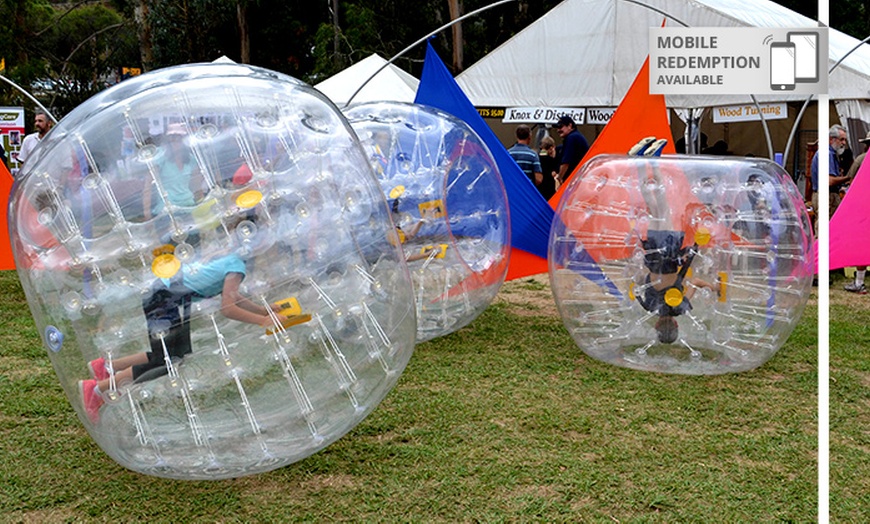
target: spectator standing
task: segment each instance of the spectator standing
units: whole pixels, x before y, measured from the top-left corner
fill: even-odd
[[[846,175],[850,183],[853,181],[862,163],[865,159],[870,148],[870,132],[864,138],[858,140],[863,146],[864,151],[856,157],[854,159]],[[867,294],[867,289],[864,282],[865,281],[867,266],[856,268],[855,276],[853,282],[848,283],[843,287],[847,291],[862,294]]]
[[[829,218],[833,215],[841,200],[839,192],[841,185],[848,181],[848,177],[841,174],[838,160],[838,156],[845,151],[847,140],[847,134],[845,128],[838,124],[834,124],[829,130],[829,144],[828,151],[829,161],[828,178]],[[818,169],[818,158],[822,148],[820,147],[814,155],[811,164],[811,182],[813,191],[812,200],[813,209],[818,210],[819,194],[821,190]],[[816,215],[818,221],[818,213]]]
[[[863,152],[856,157],[854,159],[846,174],[849,183],[851,184],[855,177],[870,148],[870,132],[863,138],[858,140],[863,146]]]
[[[543,175],[543,182],[538,186],[538,190],[546,200],[549,200],[555,193],[558,188],[557,180],[559,168],[559,162],[556,156],[556,149],[555,142],[551,136],[544,136],[540,144],[540,162]]]
[[[21,149],[19,150],[17,160],[20,166],[23,166],[32,153],[35,148],[41,141],[46,134],[52,127],[52,122],[44,111],[37,111],[34,118],[34,126],[35,132],[25,136],[22,142]]]
[[[515,132],[517,141],[512,147],[508,149],[508,152],[524,173],[534,184],[537,188],[542,183],[543,178],[539,156],[530,146],[531,140],[531,131],[528,125],[522,124],[517,127]]]
[[[558,183],[564,183],[566,179],[574,170],[585,155],[589,148],[588,142],[582,134],[577,130],[573,118],[567,115],[562,115],[556,123],[556,130],[563,139],[563,144],[559,172]]]

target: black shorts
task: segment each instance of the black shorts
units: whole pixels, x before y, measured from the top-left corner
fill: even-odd
[[[157,368],[165,368],[164,343],[170,359],[179,359],[192,352],[190,340],[190,305],[192,298],[197,295],[179,283],[173,283],[167,288],[161,281],[157,281],[152,288],[151,294],[142,301],[148,328],[151,349],[147,356],[148,360],[146,364],[132,366],[133,378],[135,380],[145,373]],[[161,376],[159,373],[151,373],[149,377]]]
[[[641,242],[645,251],[644,263],[651,273],[658,274],[670,274],[678,272],[682,258],[685,253],[682,247],[685,235],[683,231],[655,230],[648,230],[646,239]]]

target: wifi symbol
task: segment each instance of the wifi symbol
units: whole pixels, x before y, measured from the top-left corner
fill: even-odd
[[[763,42],[764,45],[768,45],[773,39],[773,35],[771,34],[767,36],[766,36]]]

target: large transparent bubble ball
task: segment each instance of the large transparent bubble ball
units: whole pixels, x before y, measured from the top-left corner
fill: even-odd
[[[760,366],[775,354],[794,329],[808,298],[813,278],[812,232],[802,197],[786,172],[772,162],[760,159],[687,156],[667,156],[659,158],[600,156],[589,162],[571,181],[558,208],[549,242],[550,280],[563,323],[578,346],[591,357],[617,365],[642,370],[698,375],[745,371]]]
[[[90,99],[63,119],[46,138],[16,184],[10,210],[15,260],[34,317],[62,387],[94,440],[115,460],[132,470],[164,477],[199,479],[227,478],[269,470],[302,459],[341,437],[371,412],[396,383],[413,351],[416,327],[409,276],[396,268],[401,254],[389,241],[392,228],[386,203],[355,136],[340,112],[317,91],[287,76],[249,66],[206,64],[169,68],[128,80]],[[111,374],[95,397],[90,383],[78,384],[92,372],[98,377]],[[133,367],[149,352],[156,358],[155,366]]]
[[[417,318],[417,341],[424,341],[451,333],[469,324],[490,304],[504,282],[510,254],[510,232],[506,192],[497,166],[487,146],[467,124],[453,116],[428,106],[396,102],[377,102],[357,105],[345,110],[345,114],[364,147],[390,207],[396,229],[393,241],[403,249],[413,281]]]

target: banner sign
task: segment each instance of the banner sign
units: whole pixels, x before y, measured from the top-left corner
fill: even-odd
[[[13,175],[17,173],[19,166],[17,160],[17,154],[21,146],[25,132],[25,116],[23,107],[0,107],[0,144],[5,152],[7,165],[10,171]]]
[[[21,107],[0,107],[0,132],[4,132],[8,129],[12,129],[19,128],[23,129],[25,126],[24,109]]]
[[[504,117],[505,113],[505,108],[486,107],[477,108],[479,115],[484,118],[500,118]]]
[[[728,123],[737,122],[760,121],[759,108],[760,106],[761,112],[766,120],[787,119],[788,115],[787,103],[760,103],[758,108],[755,104],[736,105],[713,107],[713,123]]]
[[[505,123],[536,123],[555,124],[561,116],[568,115],[572,117],[576,125],[580,125],[585,123],[586,109],[582,108],[554,107],[510,107],[505,109],[505,113],[502,122]]]
[[[614,108],[590,108],[586,109],[586,124],[606,125],[610,120],[616,110],[615,106]]]

